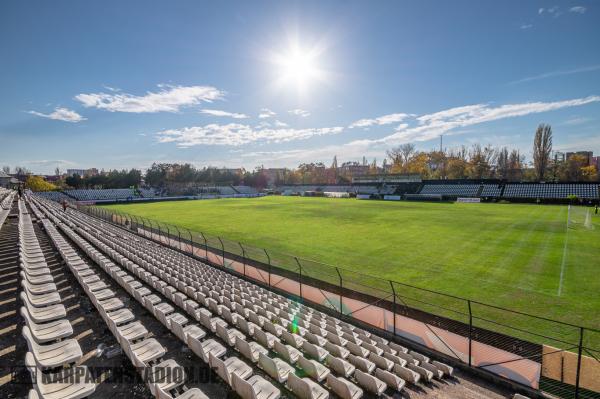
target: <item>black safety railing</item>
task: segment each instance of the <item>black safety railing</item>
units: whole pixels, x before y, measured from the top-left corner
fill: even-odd
[[[373,326],[365,317],[365,309],[381,311],[393,315],[388,318],[382,313],[385,322],[374,326],[399,339],[420,345],[397,324],[402,320],[415,320],[426,329],[425,335],[433,338],[436,345],[424,347],[442,353],[445,359],[508,379],[525,387],[563,398],[600,398],[600,330],[580,326],[447,294],[397,281],[383,279],[351,270],[261,248],[123,212],[96,206],[78,206],[85,213],[128,228],[135,232],[189,254],[260,284],[273,290],[305,300],[337,313],[340,317]],[[463,338],[462,345],[449,344],[445,331]],[[322,301],[315,303],[314,298],[322,292]],[[306,294],[311,289],[312,300]]]

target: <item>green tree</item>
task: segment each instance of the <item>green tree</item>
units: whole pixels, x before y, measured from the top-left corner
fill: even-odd
[[[73,174],[72,176],[68,176],[65,180],[65,183],[69,186],[74,188],[77,189],[81,188],[83,185],[82,178],[77,174]]]
[[[540,124],[536,130],[534,138],[533,153],[534,168],[536,173],[537,179],[541,181],[544,179],[549,163],[552,150],[552,129],[550,125],[546,124]]]
[[[25,182],[25,187],[35,192],[48,191],[53,191],[58,188],[56,186],[44,180],[43,177],[30,175],[27,178]]]

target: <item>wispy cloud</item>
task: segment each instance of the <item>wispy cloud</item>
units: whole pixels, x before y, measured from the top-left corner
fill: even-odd
[[[240,156],[244,158],[265,158],[270,160],[273,159],[280,159],[285,158],[290,156],[294,156],[302,154],[306,150],[302,149],[296,150],[289,150],[267,151],[259,151],[245,152],[241,152]]]
[[[25,164],[35,166],[74,166],[75,164],[74,162],[66,160],[31,160],[27,161],[24,161]]]
[[[562,143],[558,137],[557,138],[553,148],[560,151],[579,151],[583,148],[596,151],[600,148],[600,136],[595,133],[590,134],[574,136],[570,136],[566,142]]]
[[[199,145],[220,145],[237,146],[256,142],[269,143],[278,143],[306,139],[316,136],[338,134],[343,131],[343,127],[333,127],[298,129],[284,128],[274,129],[270,128],[254,129],[251,126],[233,123],[228,125],[211,124],[203,126],[186,127],[181,129],[172,129],[166,130],[156,133],[158,142],[163,143],[174,143],[181,147],[189,147]]]
[[[257,151],[244,151],[227,162],[240,162],[240,158],[247,162],[255,161],[259,163],[267,162],[273,166],[288,166],[303,162],[307,159],[326,162],[332,159],[334,155],[343,156],[344,160],[360,159],[364,156],[382,159],[390,146],[410,142],[419,142],[438,138],[440,134],[452,135],[476,133],[481,130],[467,127],[507,118],[522,116],[600,102],[600,96],[589,96],[589,97],[553,102],[533,102],[492,106],[488,104],[477,104],[457,107],[419,116],[408,114],[403,123],[397,126],[394,133],[380,139],[361,139],[342,144],[300,148],[289,150]],[[499,145],[514,141],[517,136],[492,136],[491,140]],[[568,147],[581,148],[581,144]],[[595,146],[599,140],[593,140]]]
[[[86,120],[83,116],[72,110],[66,108],[58,107],[52,113],[46,114],[35,111],[28,111],[29,114],[35,115],[40,117],[74,123],[80,122]]]
[[[400,127],[392,134],[375,141],[393,145],[413,141],[426,141],[436,138],[442,134],[452,134],[453,129],[509,118],[551,111],[566,108],[580,106],[600,101],[600,96],[589,96],[589,97],[553,102],[534,102],[502,105],[495,107],[485,104],[477,104],[453,108],[430,114],[423,115],[416,118],[416,125]]]
[[[509,84],[516,84],[528,82],[538,80],[560,76],[569,75],[600,70],[600,65],[591,65],[593,66],[588,66],[577,68],[565,70],[559,70],[545,73],[538,75],[528,77],[511,82]]]
[[[587,11],[586,7],[580,6],[574,6],[569,9],[569,12],[574,13],[583,14]]]
[[[101,92],[99,93],[79,94],[74,97],[86,107],[90,107],[115,112],[140,113],[173,112],[178,112],[181,108],[195,105],[205,102],[209,103],[215,100],[222,99],[225,93],[211,86],[177,86],[161,84],[158,92],[148,92],[141,96],[125,93],[116,92],[108,93]]]
[[[564,122],[563,124],[572,126],[584,124],[593,120],[592,118],[582,117],[572,117]]]
[[[272,124],[266,121],[260,121],[255,127],[255,129],[262,129],[269,128],[273,125]]]
[[[244,119],[249,118],[249,116],[245,114],[241,113],[234,113],[226,111],[221,110],[207,109],[202,109],[200,112],[204,114],[221,117],[230,117],[236,119]]]
[[[524,30],[529,29],[533,27],[533,24],[522,24],[520,27],[520,29]]]
[[[375,125],[386,125],[399,122],[412,115],[404,113],[394,113],[371,119],[361,119],[356,121],[349,125],[349,128],[360,128],[369,127]]]
[[[120,92],[121,90],[121,89],[113,87],[107,85],[103,85],[104,88],[112,92]]]
[[[258,118],[262,119],[269,118],[276,116],[277,114],[271,110],[267,108],[262,108],[258,116]]]
[[[254,161],[258,163],[268,162],[272,166],[285,166],[296,165],[309,159],[316,162],[320,161],[325,163],[329,162],[333,159],[334,155],[338,155],[338,160],[360,160],[364,156],[381,160],[385,157],[385,150],[387,149],[382,146],[377,146],[367,141],[355,141],[340,145],[330,145],[313,148],[300,148],[288,150],[260,151],[245,152],[236,156],[236,159],[242,159],[246,162]],[[235,163],[235,158],[230,160]]]
[[[562,13],[562,12],[558,6],[552,6],[554,7],[544,8],[539,8],[538,10],[538,14],[541,15],[546,14],[552,16],[556,18],[563,14]]]
[[[310,112],[306,110],[300,109],[291,109],[293,110],[289,110],[288,113],[293,115],[302,117],[306,117],[310,116]]]
[[[538,8],[538,15],[543,15],[545,14],[557,18],[565,13],[557,6],[546,8]],[[587,12],[587,8],[583,6],[573,6],[568,9],[568,13],[583,14]]]
[[[290,126],[288,124],[278,120],[274,120],[270,122],[263,120],[254,127],[257,129],[261,129],[273,127],[281,128]]]

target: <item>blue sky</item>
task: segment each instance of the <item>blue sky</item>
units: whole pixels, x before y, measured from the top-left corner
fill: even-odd
[[[192,162],[198,166],[265,167],[296,166],[303,161],[323,161],[329,164],[334,155],[341,161],[377,158],[381,162],[387,148],[410,141],[425,151],[438,146],[441,133],[447,148],[475,142],[518,148],[530,158],[533,132],[539,122],[553,124],[555,149],[569,150],[588,149],[600,154],[600,4],[596,1],[331,1],[213,2],[187,1],[2,1],[0,12],[0,164],[22,165],[41,173],[51,173],[55,167],[144,168],[154,162]]]

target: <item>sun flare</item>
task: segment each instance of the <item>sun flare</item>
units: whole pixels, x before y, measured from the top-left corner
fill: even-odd
[[[297,45],[291,45],[287,50],[276,55],[273,60],[278,74],[278,82],[280,86],[291,88],[295,88],[299,92],[305,92],[317,81],[324,79],[324,73],[320,68],[318,64],[318,58],[319,52],[315,49],[307,49]]]
[[[290,51],[282,57],[281,63],[282,71],[282,79],[288,83],[295,85],[299,88],[304,88],[310,84],[318,75],[318,69],[314,57],[310,52],[297,48]]]

